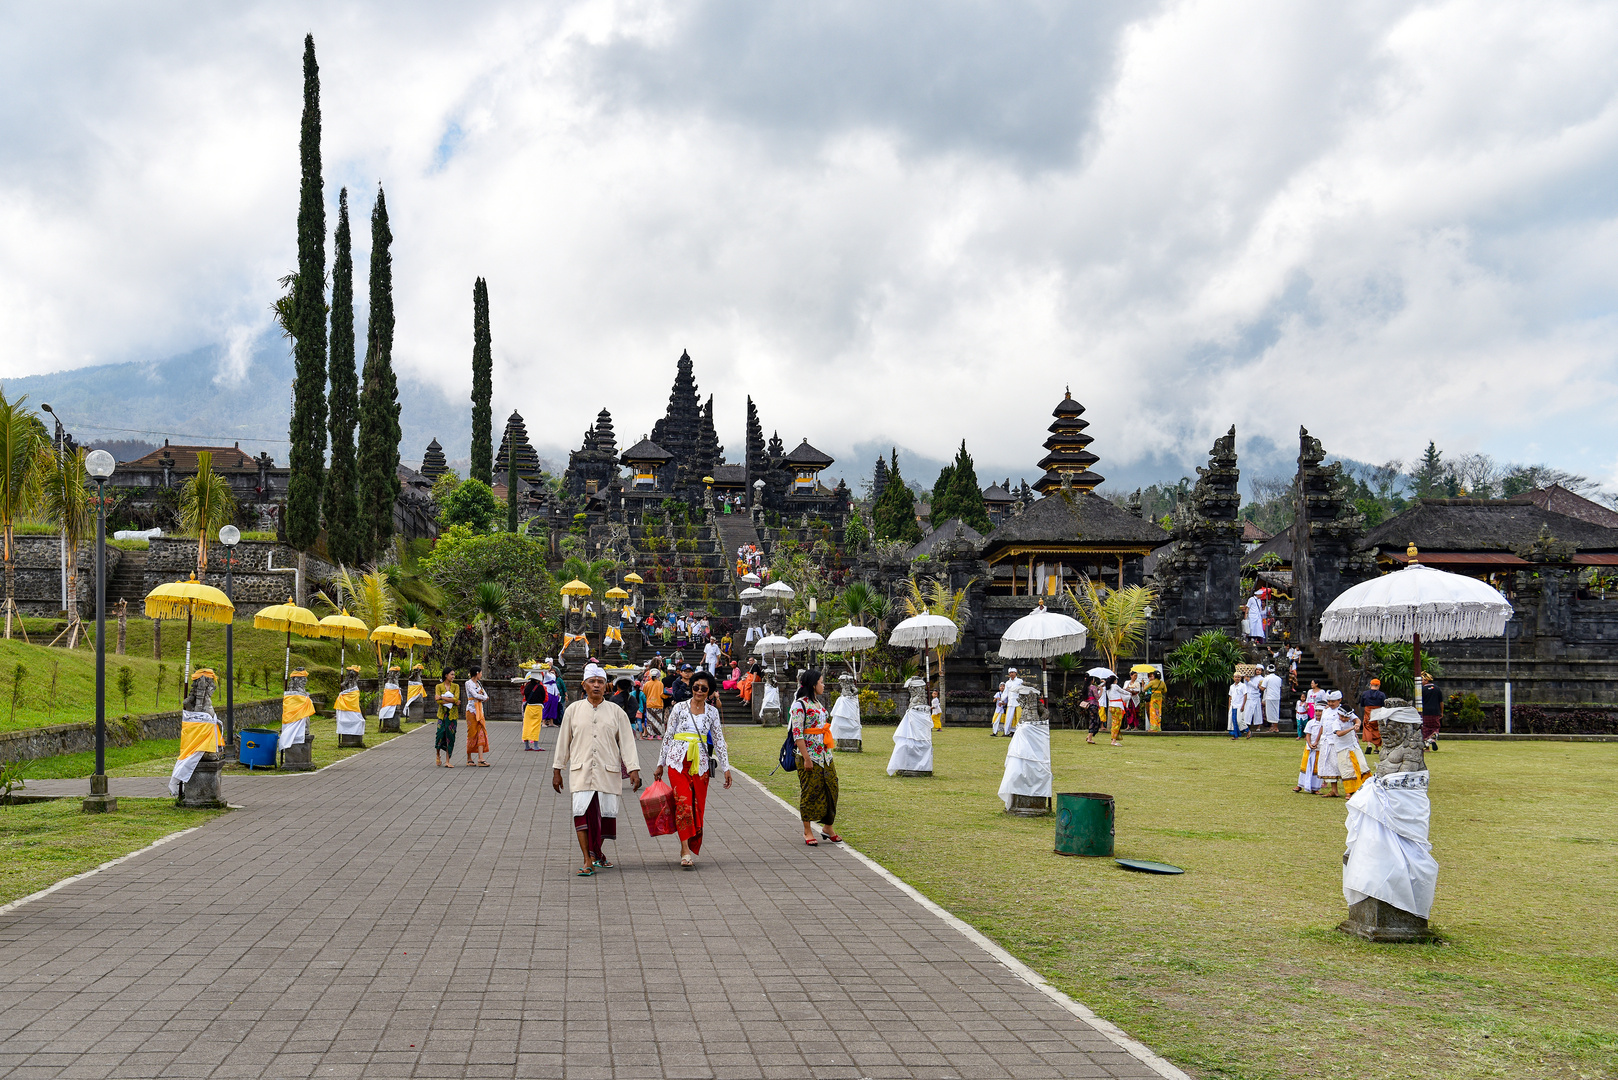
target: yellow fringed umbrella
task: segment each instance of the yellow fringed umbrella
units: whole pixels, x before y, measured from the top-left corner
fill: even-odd
[[[382,646],[387,645],[390,656],[393,648],[411,648],[413,644],[410,636],[414,630],[389,623],[375,628],[370,635],[370,640],[377,645],[378,667],[383,666]]]
[[[574,579],[561,587],[561,594],[567,596],[579,596],[588,597],[594,595],[591,586],[578,579]]]
[[[401,627],[396,640],[407,643],[410,651],[410,665],[414,668],[414,652],[417,647],[430,647],[433,643],[433,638],[428,632],[418,627]]]
[[[145,615],[149,618],[178,618],[183,614],[187,621],[185,677],[189,684],[192,643],[192,623],[194,618],[216,623],[230,623],[234,616],[234,606],[222,591],[198,582],[194,573],[189,580],[160,585],[146,596],[144,604]]]
[[[630,594],[621,588],[615,586],[605,593],[606,598],[618,600],[628,599]]]
[[[348,614],[345,608],[340,613],[328,616],[319,621],[322,637],[335,638],[340,641],[340,670],[346,663],[346,642],[352,640],[361,641],[369,639],[370,628],[361,620]]]
[[[289,597],[285,604],[269,606],[260,610],[254,617],[254,627],[286,632],[284,671],[284,682],[290,673],[290,637],[294,632],[304,637],[323,637],[319,621],[312,611],[296,605]]]
[[[636,573],[632,572],[624,576],[623,580],[628,583],[635,584],[643,584],[645,579]]]

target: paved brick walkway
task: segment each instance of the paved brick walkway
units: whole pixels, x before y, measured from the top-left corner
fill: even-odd
[[[425,728],[311,776],[227,781],[226,796],[245,810],[0,916],[0,1077],[984,1077],[1148,1077],[1160,1075],[1099,1029],[1079,1019],[855,857],[834,847],[804,848],[794,816],[745,779],[711,797],[704,859],[697,873],[680,873],[673,838],[649,839],[633,806],[613,854],[619,866],[579,880],[568,803],[549,789],[549,754],[521,752],[517,724],[492,724],[493,768],[434,769]]]

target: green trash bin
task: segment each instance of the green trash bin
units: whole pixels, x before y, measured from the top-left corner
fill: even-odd
[[[1098,857],[1112,857],[1114,853],[1115,803],[1111,795],[1096,793],[1057,793],[1056,801],[1055,852],[1060,855]]]

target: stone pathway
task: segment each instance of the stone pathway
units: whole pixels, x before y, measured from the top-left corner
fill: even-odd
[[[522,752],[518,724],[491,724],[492,768],[434,768],[427,727],[309,776],[227,779],[226,798],[246,806],[195,832],[0,915],[0,1078],[203,1077],[936,1078],[1177,1076],[1071,1012],[850,853],[829,845],[806,849],[794,815],[747,779],[712,792],[700,870],[681,873],[673,838],[650,839],[630,799],[611,869],[580,880],[568,802],[549,788],[550,753]],[[640,743],[648,777],[655,744]]]

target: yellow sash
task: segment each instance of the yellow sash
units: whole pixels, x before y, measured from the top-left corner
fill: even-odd
[[[412,683],[408,685],[407,697],[407,701],[412,702],[418,698],[426,697],[426,692],[423,685],[418,683]]]
[[[673,736],[676,741],[687,743],[686,760],[689,769],[697,767],[700,760],[700,737],[694,733],[678,733]]]
[[[183,759],[197,752],[216,752],[220,747],[218,726],[210,722],[181,722],[181,744],[178,758]]]
[[[575,641],[583,643],[588,650],[588,639],[586,634],[569,634],[564,632],[562,649],[564,651]]]
[[[355,689],[342,692],[337,696],[335,707],[337,711],[343,711],[359,713],[361,711],[359,690]]]
[[[401,691],[395,686],[386,686],[383,690],[382,706],[399,706],[402,702]]]
[[[283,695],[283,724],[293,723],[307,718],[313,715],[315,710],[310,696],[305,694],[295,694],[289,693]]]

